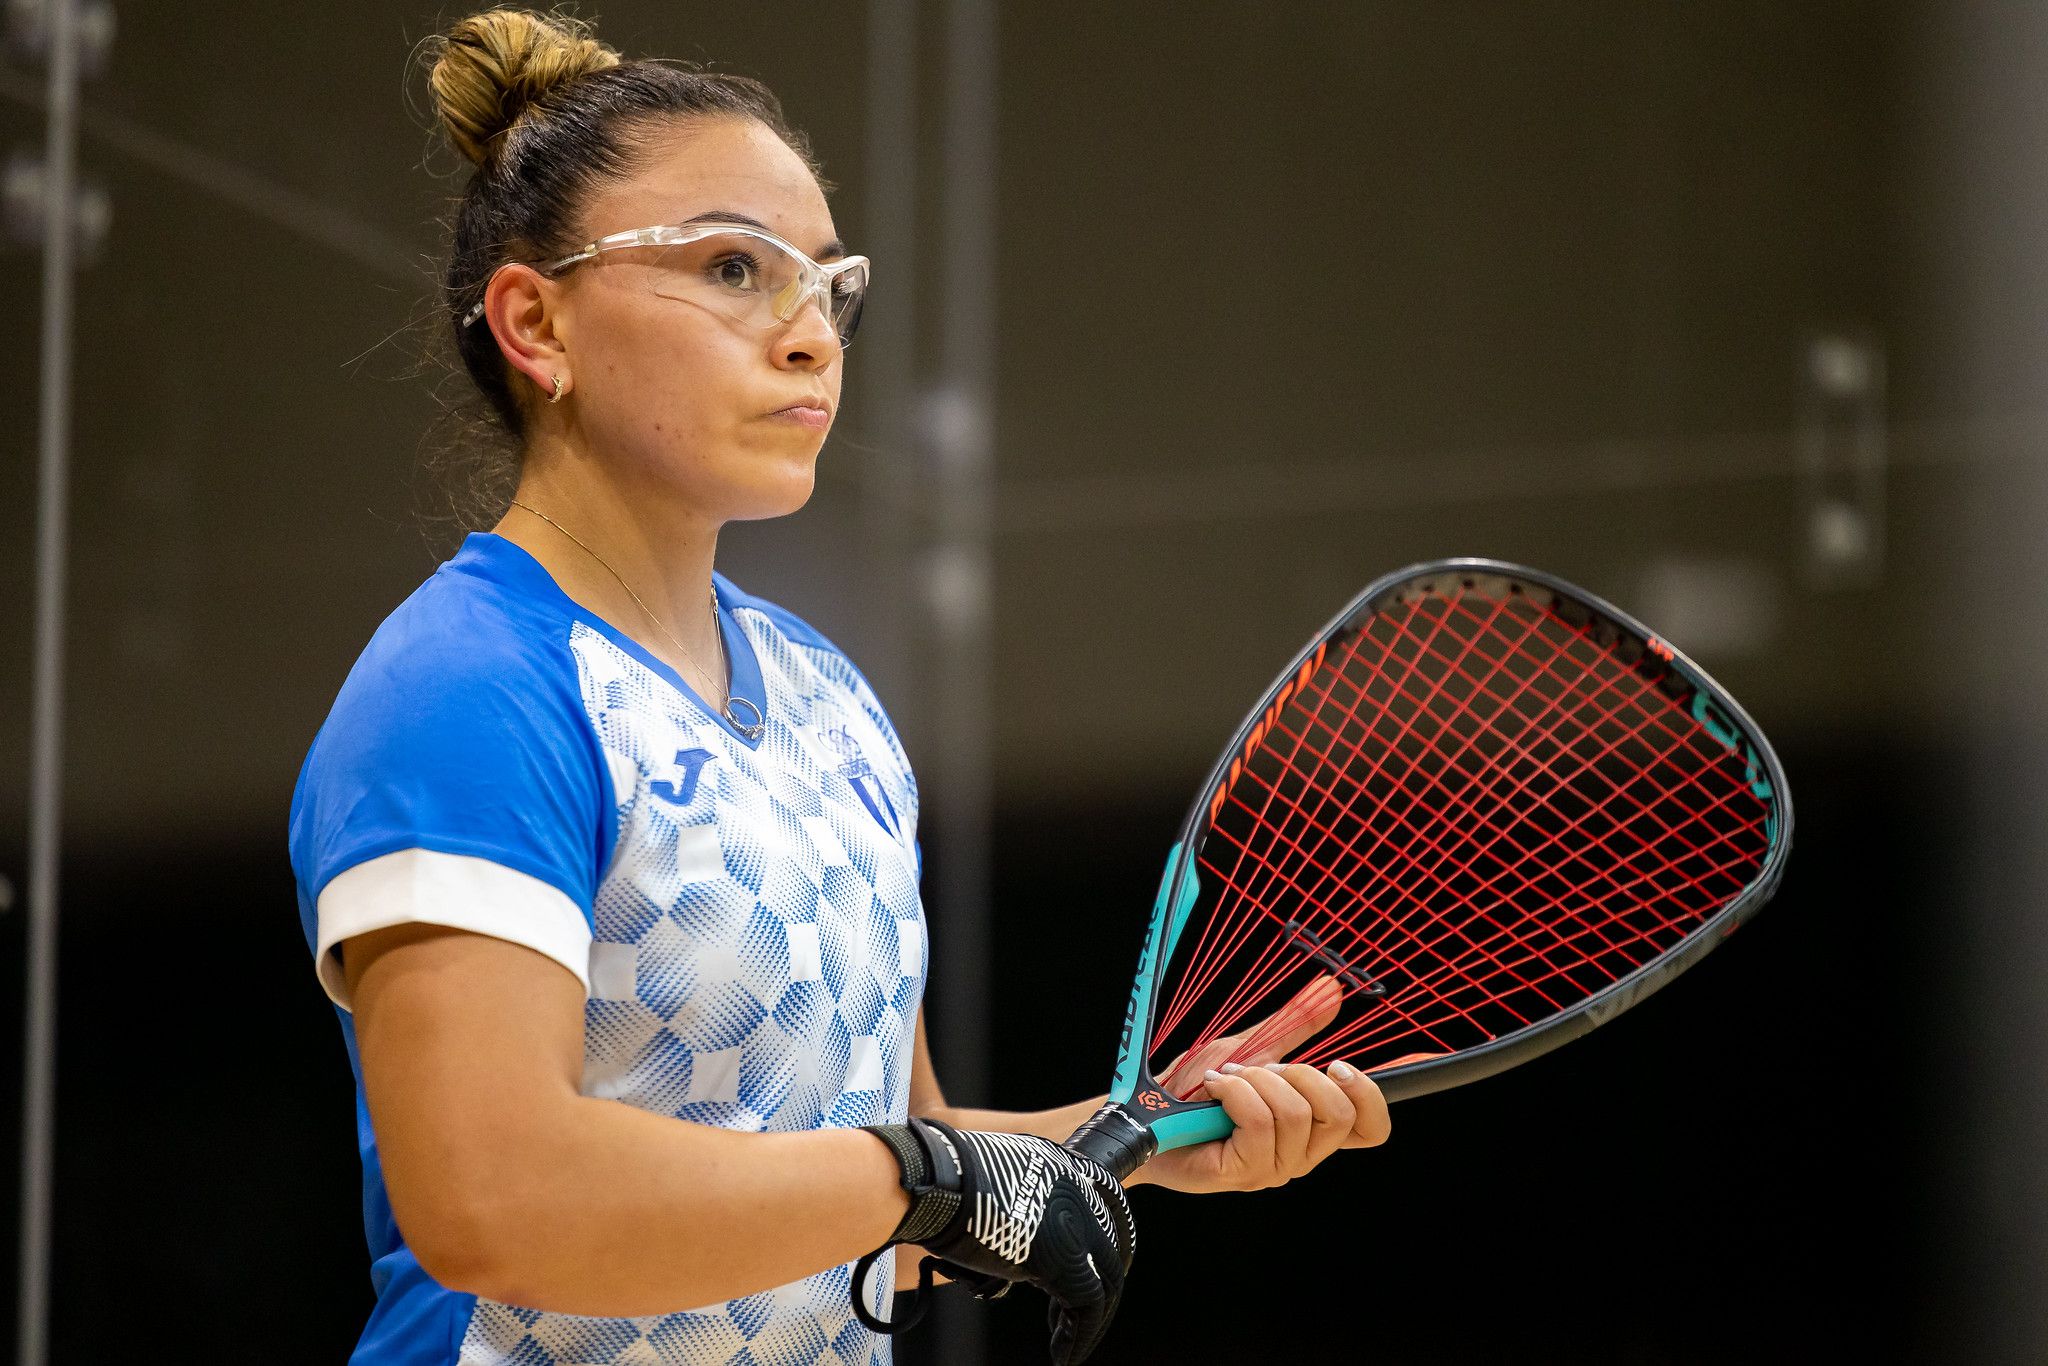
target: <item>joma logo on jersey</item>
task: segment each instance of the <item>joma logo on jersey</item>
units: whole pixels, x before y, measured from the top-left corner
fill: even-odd
[[[686,806],[694,799],[702,770],[714,755],[702,747],[677,752],[672,764],[680,772],[676,777],[659,779],[649,783],[649,791],[655,796],[673,805]]]
[[[849,784],[876,822],[892,839],[901,840],[900,821],[879,777],[861,752],[859,746],[844,725],[825,728],[820,734],[841,761],[837,771]]]

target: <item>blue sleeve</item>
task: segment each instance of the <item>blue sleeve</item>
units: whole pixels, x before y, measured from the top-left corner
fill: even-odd
[[[308,910],[334,875],[367,860],[410,847],[480,857],[538,878],[568,895],[587,918],[616,836],[610,776],[586,714],[567,640],[483,636],[437,623],[392,619],[375,637],[351,673],[306,760],[292,806],[290,840],[293,866]]]

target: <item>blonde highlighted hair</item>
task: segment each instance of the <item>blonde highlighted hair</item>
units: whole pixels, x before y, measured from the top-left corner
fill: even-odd
[[[584,21],[502,6],[461,19],[434,43],[429,83],[447,141],[470,162],[480,167],[494,154],[494,145],[533,103],[567,81],[621,64],[620,54],[591,35],[591,26]]]

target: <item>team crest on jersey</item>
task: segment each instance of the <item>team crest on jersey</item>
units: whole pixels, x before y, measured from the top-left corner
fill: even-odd
[[[837,771],[848,782],[877,823],[892,839],[901,840],[901,828],[897,814],[880,780],[846,726],[840,724],[824,727],[820,733],[839,760]]]

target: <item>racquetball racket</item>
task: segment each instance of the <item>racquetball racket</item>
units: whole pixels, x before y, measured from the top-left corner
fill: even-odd
[[[1475,1081],[1542,1054],[1614,1018],[1695,964],[1770,898],[1782,875],[1793,829],[1790,796],[1778,759],[1746,713],[1695,664],[1622,611],[1554,577],[1498,561],[1456,558],[1407,568],[1371,584],[1310,642],[1250,711],[1195,799],[1168,860],[1130,999],[1109,1102],[1068,1141],[1124,1179],[1155,1153],[1226,1136],[1233,1126],[1219,1104],[1200,1095],[1202,1069],[1269,1053],[1326,1003],[1333,977],[1343,993],[1336,1019],[1299,1045],[1292,1060],[1318,1064],[1343,1057],[1370,1073],[1390,1101]]]

